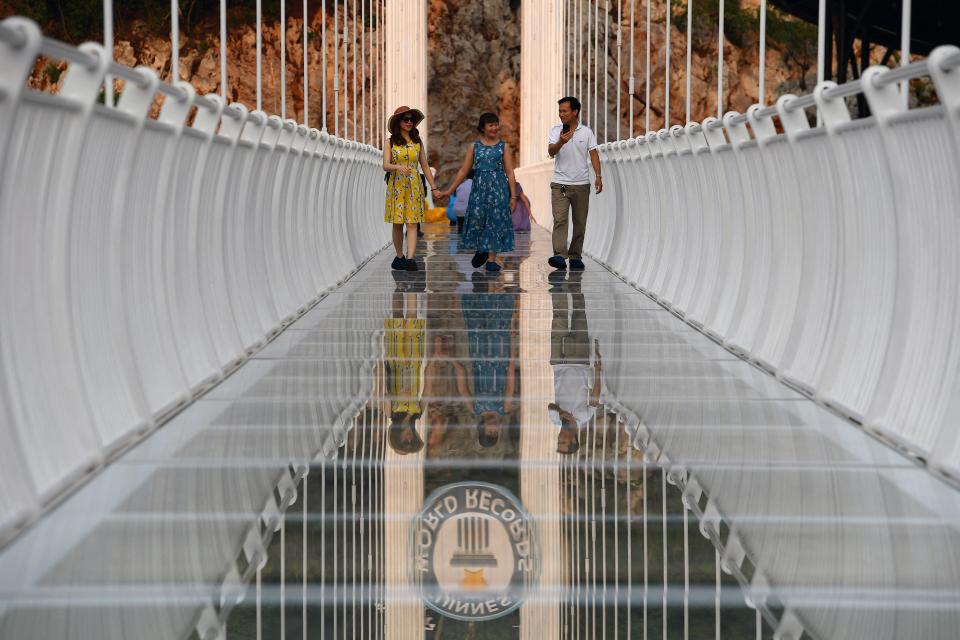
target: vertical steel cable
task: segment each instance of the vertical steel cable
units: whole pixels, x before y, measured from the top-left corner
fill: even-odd
[[[902,0],[901,37],[901,67],[909,64],[910,60],[912,0]],[[909,104],[909,97],[910,81],[905,79],[900,85],[903,108],[908,108]]]
[[[309,40],[308,17],[308,0],[303,0],[303,32],[302,36],[303,46],[303,123],[309,128],[309,94],[308,71],[308,64],[309,60],[308,56]]]
[[[767,7],[767,0],[760,0],[760,32],[759,57],[758,103],[762,105],[766,105],[765,96],[765,89],[766,83],[765,79],[766,71],[766,29]]]
[[[723,74],[724,52],[724,0],[719,0],[718,43],[718,56],[717,117],[718,119],[722,118],[723,112]]]
[[[686,82],[685,93],[685,117],[684,124],[691,122],[691,80],[692,58],[692,21],[694,0],[687,0],[687,19],[686,66],[686,74],[685,78]]]
[[[326,616],[323,609],[326,601],[326,592],[327,588],[326,579],[326,527],[327,523],[326,500],[326,458],[321,456],[321,500],[320,519],[321,535],[320,546],[321,550],[320,575],[321,594],[320,621],[320,636],[321,640],[326,639],[325,630],[325,622]],[[326,15],[326,7],[324,6],[322,10]]]
[[[280,638],[286,638],[285,580],[286,560],[286,549],[285,538],[287,509],[285,507],[280,515],[280,608]]]
[[[338,19],[338,10],[339,0],[333,0],[334,9],[332,33],[333,37],[333,80],[334,102],[334,136],[339,136],[339,94],[340,88],[339,79],[338,58],[339,54],[338,47],[339,36],[338,31],[339,26]]]
[[[720,555],[719,550],[715,549],[715,640],[721,640],[721,612],[720,608],[721,602],[721,578]]]
[[[609,142],[608,131],[609,101],[608,97],[609,77],[609,71],[608,67],[609,59],[609,24],[610,0],[605,0],[604,24],[603,37],[603,122],[604,131],[603,136],[604,143]]]
[[[583,0],[573,0],[576,9],[574,17],[576,24],[573,35],[574,39],[573,49],[573,53],[576,57],[577,92],[577,96],[582,102],[586,97],[583,93]],[[580,118],[582,121],[583,115],[581,112]]]
[[[338,507],[340,491],[339,490],[339,483],[338,464],[340,455],[339,450],[333,462],[333,508],[331,513],[333,536],[332,554],[333,556],[332,579],[332,603],[333,613],[332,617],[333,625],[333,637],[336,638],[338,634],[339,624],[338,616],[336,615],[338,603],[338,584],[341,550],[338,544],[339,534],[339,519],[340,511]],[[336,58],[336,49],[333,56]]]
[[[348,502],[347,459],[346,442],[345,440],[341,468],[342,475],[341,480],[341,503],[343,512],[341,533],[344,550],[341,565],[342,569],[341,573],[342,585],[341,593],[343,602],[340,608],[342,613],[342,638],[347,639],[347,557],[346,548],[348,544],[347,519],[346,515]],[[345,117],[344,128],[344,138],[347,139],[347,123]],[[344,36],[345,50],[346,48],[346,26],[345,26]],[[346,16],[346,4],[343,11]],[[344,67],[346,67],[346,59],[344,59]],[[343,102],[347,103],[346,98]]]
[[[614,619],[614,637],[619,639],[619,605],[620,597],[619,562],[621,557],[619,538],[620,521],[619,500],[619,478],[620,460],[619,441],[620,427],[619,420],[615,418],[614,423],[615,432],[614,465],[613,471],[614,485],[614,574],[615,578]]]
[[[664,72],[665,76],[665,92],[664,115],[664,128],[670,128],[670,73],[671,51],[671,43],[670,39],[671,31],[671,12],[670,0],[665,0],[665,68]]]
[[[826,59],[826,0],[819,0],[818,11],[818,41],[817,46],[818,50],[817,59],[817,85],[821,84],[825,78],[826,67],[828,63]],[[817,111],[817,127],[821,122],[821,116],[819,108]]]
[[[622,0],[617,0],[618,4],[617,15],[616,35],[617,43],[616,47],[617,51],[616,61],[617,63],[617,77],[616,86],[617,90],[616,111],[616,140],[621,140],[621,119],[622,121],[621,106],[622,67],[621,65],[622,43]]]
[[[651,124],[650,119],[650,96],[651,92],[650,81],[650,73],[651,67],[650,63],[651,49],[650,31],[651,27],[651,5],[654,0],[645,0],[646,8],[646,30],[645,34],[646,38],[645,75],[645,132],[649,132]]]
[[[587,14],[586,18],[587,22],[587,29],[586,34],[587,40],[586,73],[585,88],[587,93],[586,98],[583,102],[587,105],[587,115],[590,120],[590,125],[595,128],[595,124],[593,121],[593,106],[591,102],[591,80],[593,76],[592,71],[593,49],[592,45],[593,41],[593,37],[592,32],[593,24],[589,2],[589,0],[585,0]],[[596,2],[600,0],[593,0]]]
[[[227,44],[226,9],[226,0],[220,0],[219,4],[220,30],[220,55],[221,95],[225,103],[228,103],[227,63]]]
[[[326,79],[327,69],[327,48],[326,44],[327,32],[327,17],[326,0],[323,1],[321,11],[321,72],[320,76],[321,88],[321,106],[322,110],[321,123],[323,133],[327,131],[327,83]]]
[[[642,485],[643,489],[642,500],[642,508],[643,520],[642,524],[643,534],[643,578],[644,582],[643,595],[643,608],[642,612],[643,628],[643,639],[648,640],[648,606],[649,584],[648,541],[648,497],[646,455],[645,451],[642,460]]]
[[[260,561],[258,558],[258,567],[256,573],[256,601],[255,610],[256,632],[256,640],[262,640],[262,570],[259,566]]]
[[[114,39],[113,10],[112,0],[103,0],[103,24],[104,46],[109,61],[113,60]],[[104,104],[108,107],[112,107],[114,103],[113,78],[111,75],[107,74],[104,79]],[[171,51],[173,51],[173,40],[171,40]],[[174,67],[171,64],[171,73]],[[174,76],[172,80],[177,80]]]
[[[353,450],[351,462],[351,503],[352,515],[351,522],[352,530],[351,553],[351,581],[352,585],[351,620],[351,633],[353,637],[357,635],[357,561],[357,523],[358,519],[357,508],[357,497],[358,491],[356,477],[357,433],[357,417],[353,418]],[[353,115],[356,117],[356,110]]]
[[[592,127],[595,135],[599,124],[599,75],[600,71],[599,62],[599,47],[600,43],[599,39],[600,31],[599,8],[600,0],[594,0],[593,42],[593,109],[591,113],[593,118]]]
[[[759,607],[755,611],[755,636],[756,640],[762,640],[763,633],[762,624],[762,618],[761,613]]]
[[[690,592],[689,573],[689,540],[688,517],[688,510],[681,497],[683,529],[684,557],[684,609],[683,613],[684,625],[684,640],[689,640],[689,596]]]
[[[286,0],[280,0],[280,22],[279,26],[280,46],[280,61],[279,68],[281,97],[280,106],[281,118],[285,120],[287,116],[286,107],[286,30],[286,7],[285,9]]]
[[[179,7],[178,0],[171,0],[171,83],[180,80],[179,65],[179,46],[180,42],[179,31]]]
[[[627,519],[626,523],[627,539],[627,571],[629,578],[627,582],[627,614],[626,638],[632,638],[633,582],[632,551],[632,540],[633,506],[631,499],[631,493],[633,445],[628,438],[627,447],[626,474],[626,503]],[[631,120],[631,130],[632,128],[632,118]]]
[[[262,0],[256,0],[256,110],[262,110]]]
[[[367,127],[367,86],[366,76],[367,70],[367,0],[360,0],[360,68],[364,73],[364,78],[360,85],[363,89],[360,99],[360,132],[362,140],[369,144],[370,136],[370,131]]]
[[[662,634],[663,640],[667,640],[668,636],[667,624],[668,602],[668,542],[667,519],[667,498],[666,500],[667,488],[666,477],[667,471],[665,466],[661,466],[661,508],[662,551],[663,577],[662,608]]]
[[[607,618],[606,614],[607,610],[607,551],[606,518],[607,514],[606,507],[606,464],[607,434],[608,422],[606,418],[606,414],[604,411],[603,416],[603,431],[601,465],[601,508],[602,576],[603,588],[601,613],[602,611],[602,630],[604,640],[606,639]]]
[[[629,79],[628,83],[629,99],[629,137],[634,137],[635,80],[635,47],[634,38],[635,8],[636,0],[630,0],[630,19],[629,36],[630,40],[629,47],[630,51],[629,56]]]
[[[591,512],[590,533],[591,547],[590,551],[592,587],[591,596],[591,616],[593,635],[594,640],[596,636],[597,618],[596,610],[597,600],[597,572],[596,568],[597,548],[597,513],[596,498],[597,494],[596,481],[596,421],[595,416],[591,421],[591,445],[590,482]],[[595,7],[599,7],[599,0],[595,3]],[[597,14],[597,25],[599,25],[599,15]]]
[[[576,496],[575,503],[576,525],[576,542],[575,547],[577,551],[576,556],[576,594],[575,623],[577,631],[577,638],[580,638],[580,619],[583,585],[583,573],[582,566],[579,560],[583,552],[581,545],[581,532],[583,528],[583,548],[586,548],[586,538],[584,524],[586,517],[586,500],[585,496],[583,503],[584,508],[581,514],[580,490],[581,486],[580,469],[575,469],[575,482]],[[582,457],[583,485],[586,481],[586,452],[582,446],[578,455],[578,463]],[[581,430],[578,424],[578,441]]]
[[[362,135],[362,128],[358,129],[357,122],[358,118],[357,103],[357,95],[358,91],[357,86],[357,0],[353,0],[352,22],[353,24],[351,42],[350,44],[353,51],[352,62],[352,87],[351,106],[353,121],[354,140],[360,141]]]
[[[344,92],[342,104],[343,104],[343,139],[350,139],[349,106],[350,101],[348,96],[344,93],[349,89],[348,78],[349,70],[348,57],[348,53],[350,46],[348,42],[348,4],[349,0],[343,0],[344,4],[342,12],[343,19],[342,28],[342,49],[343,55],[342,59],[343,75],[342,79],[343,83],[342,88]]]
[[[308,512],[308,488],[309,466],[302,477],[302,548],[301,555],[302,565],[301,569],[302,575],[302,640],[308,640],[307,608],[308,568],[307,557],[308,559],[308,533],[307,526],[309,513]]]

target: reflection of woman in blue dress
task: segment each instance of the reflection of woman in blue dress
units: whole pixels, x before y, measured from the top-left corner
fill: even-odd
[[[461,248],[476,249],[475,254],[471,262],[475,269],[487,262],[487,271],[499,271],[503,266],[497,262],[497,254],[514,249],[514,237],[511,211],[517,206],[516,187],[512,149],[499,136],[499,118],[493,113],[483,113],[478,128],[483,137],[468,148],[463,165],[449,188],[440,194],[443,198],[449,196],[466,177],[472,168],[474,176],[466,213],[466,220],[460,244]]]
[[[501,291],[482,292],[491,290],[490,283],[475,283],[473,293],[464,294],[461,301],[465,323],[467,329],[474,387],[474,405],[478,418],[478,440],[482,447],[491,447],[497,443],[504,416],[512,410],[517,380],[513,357],[514,326],[516,314],[515,296]]]

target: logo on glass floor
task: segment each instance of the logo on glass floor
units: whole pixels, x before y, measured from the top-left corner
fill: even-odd
[[[537,561],[533,525],[519,501],[505,488],[481,482],[447,484],[429,497],[414,524],[415,579],[421,588],[423,597],[428,607],[446,616],[463,620],[488,620],[506,615],[517,608],[536,577]]]

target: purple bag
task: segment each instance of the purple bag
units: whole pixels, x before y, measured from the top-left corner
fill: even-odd
[[[514,231],[528,231],[531,229],[530,218],[530,212],[522,200],[518,200],[517,205],[512,214],[512,222]],[[518,181],[516,185],[518,197],[523,191],[521,185]]]

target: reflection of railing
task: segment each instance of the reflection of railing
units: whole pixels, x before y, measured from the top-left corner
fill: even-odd
[[[861,81],[840,87],[825,82],[808,98],[782,97],[774,108],[752,107],[745,116],[729,112],[721,122],[713,118],[601,147],[613,188],[592,202],[588,252],[694,325],[810,395],[950,472],[960,465],[960,432],[956,427],[960,381],[960,334],[956,327],[960,265],[955,249],[960,201],[960,86],[956,69],[960,56],[957,47],[940,47],[925,61],[893,72],[880,66],[867,71]],[[930,73],[942,105],[906,111],[895,82]],[[851,122],[845,98],[862,90],[875,117]],[[810,129],[805,108],[816,107],[825,126]]]
[[[102,47],[88,43],[77,49],[43,39],[34,23],[14,17],[0,24],[0,294],[0,404],[2,487],[0,491],[0,532],[21,525],[81,476],[149,430],[238,365],[380,247],[371,217],[355,214],[375,208],[380,197],[381,164],[373,150],[237,104],[226,106],[217,95],[199,97],[188,83],[164,86],[148,68],[126,69],[110,62]],[[69,62],[59,95],[38,94],[25,88],[26,79],[40,54]],[[125,81],[117,109],[96,105],[107,72]],[[155,100],[163,100],[158,119],[147,114]]]

